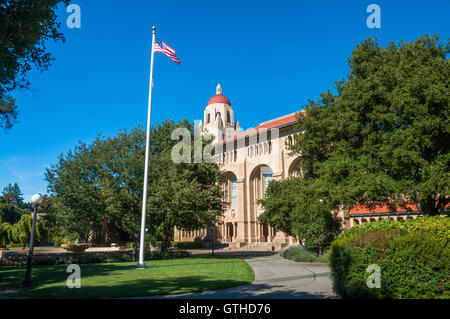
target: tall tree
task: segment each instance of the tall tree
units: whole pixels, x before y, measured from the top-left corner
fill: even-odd
[[[13,224],[19,221],[21,216],[25,213],[29,212],[29,205],[24,202],[23,195],[17,183],[13,184],[15,185],[9,184],[3,188],[2,193],[0,197],[0,221],[7,222]]]
[[[439,42],[438,36],[424,36],[410,42],[389,43],[385,49],[370,37],[355,48],[350,59],[350,73],[347,80],[338,82],[336,95],[329,90],[316,101],[310,101],[306,108],[306,115],[299,115],[298,128],[302,130],[291,149],[303,157],[303,167],[310,166],[317,181],[314,187],[337,208],[341,205],[348,208],[357,203],[373,204],[384,202],[399,205],[406,201],[414,201],[424,214],[441,214],[449,202],[450,126],[449,110],[450,100],[450,65],[447,58],[450,46]]]
[[[92,232],[105,234],[105,231],[116,230],[126,234],[129,238],[137,243],[139,237],[142,199],[142,192],[144,168],[145,132],[140,128],[134,128],[130,132],[122,131],[116,136],[105,138],[100,136],[90,145],[81,144],[72,152],[59,158],[59,162],[46,172],[46,178],[49,184],[49,189],[53,196],[52,205],[57,215],[57,222],[68,232],[77,232],[85,241],[92,237]],[[221,191],[217,182],[220,175],[217,165],[202,163],[174,163],[171,158],[171,150],[177,142],[170,139],[174,129],[182,127],[192,133],[192,125],[185,121],[180,122],[166,121],[151,130],[150,164],[147,224],[154,231],[166,223],[165,244],[167,244],[167,233],[175,226],[187,229],[197,229],[214,220],[217,215],[221,213],[222,203]]]
[[[0,128],[8,129],[12,127],[17,117],[17,106],[15,100],[10,94],[14,90],[22,88],[29,88],[30,84],[26,78],[27,72],[31,70],[33,66],[41,72],[47,70],[53,59],[47,51],[46,44],[48,40],[60,41],[64,41],[63,34],[58,31],[60,24],[56,22],[56,16],[55,11],[59,3],[69,4],[71,0],[0,0]]]
[[[260,215],[259,220],[298,238],[308,250],[321,254],[324,248],[328,246],[335,238],[339,233],[341,229],[341,221],[333,211],[333,207],[326,198],[322,198],[322,194],[316,191],[316,179],[308,178],[293,178],[282,181],[271,181],[268,186],[266,198],[260,202],[264,207],[264,213]]]
[[[9,203],[14,205],[21,206],[24,204],[24,200],[22,190],[21,192],[20,188],[16,182],[13,186],[10,182],[8,185],[3,188],[2,193],[3,198]]]

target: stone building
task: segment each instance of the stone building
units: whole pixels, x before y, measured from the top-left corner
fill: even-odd
[[[222,89],[219,83],[216,89],[216,95],[210,98],[204,111],[204,118],[199,127],[204,134],[212,135],[214,139],[213,143],[216,150],[216,159],[222,172],[222,185],[225,197],[226,207],[224,214],[219,220],[214,230],[208,229],[193,231],[187,231],[175,228],[174,241],[188,241],[201,240],[205,242],[210,242],[213,235],[216,243],[226,243],[230,248],[253,247],[260,247],[278,250],[284,247],[299,242],[294,238],[258,221],[258,216],[263,212],[263,208],[258,204],[258,200],[264,198],[266,189],[270,180],[281,180],[303,174],[299,169],[300,155],[291,156],[288,148],[294,141],[296,113],[293,113],[264,122],[253,128],[242,132],[234,115],[230,100],[222,94]],[[373,221],[380,218],[394,218],[398,219],[415,218],[420,214],[414,204],[410,206],[393,212],[386,206],[371,208],[361,206],[355,207],[346,212],[342,211],[337,213],[342,220],[344,229],[366,222]]]
[[[208,102],[204,112],[204,118],[200,125],[202,133],[214,136],[214,145],[216,149],[216,159],[223,174],[222,185],[225,197],[226,209],[214,232],[214,237],[217,242],[226,243],[231,247],[236,248],[247,246],[274,246],[275,250],[294,243],[295,239],[272,227],[258,222],[257,218],[263,211],[262,207],[258,204],[258,200],[264,198],[268,183],[272,180],[280,180],[298,175],[298,164],[299,158],[290,156],[286,145],[292,144],[296,119],[296,113],[289,114],[263,123],[252,129],[241,132],[239,122],[235,120],[234,111],[228,98],[222,94],[222,89],[219,83],[216,89],[216,94]],[[174,241],[210,240],[211,234],[211,229],[192,231],[176,229]]]

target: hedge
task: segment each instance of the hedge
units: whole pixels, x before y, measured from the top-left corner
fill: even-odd
[[[200,241],[195,241],[193,242],[175,242],[174,245],[176,248],[181,249],[196,249],[203,248],[203,243]]]
[[[57,265],[80,264],[105,263],[122,262],[129,262],[133,261],[133,252],[131,251],[119,252],[116,251],[112,252],[92,252],[74,253],[52,254],[37,254],[33,256],[33,265]],[[150,260],[173,259],[191,256],[189,252],[181,250],[171,250],[173,251],[161,252],[145,252],[145,260]],[[27,255],[23,254],[19,254],[9,254],[0,260],[0,266],[26,266],[27,262]]]
[[[401,222],[386,220],[369,223],[347,230],[336,240],[331,245],[329,262],[334,291],[344,298],[391,298],[395,299],[438,298],[450,299],[450,250],[448,245],[450,237],[450,219],[446,217],[419,217],[415,220],[410,220]],[[369,288],[366,281],[369,274],[366,270],[370,264],[377,264],[381,271],[381,288]]]
[[[203,244],[201,241],[187,242],[177,242],[171,241],[170,244],[173,247],[180,249],[194,249],[203,248]],[[155,241],[156,248],[157,247],[161,247],[162,243],[162,241]],[[127,242],[126,245],[127,248],[133,248],[133,243],[131,242]],[[144,246],[149,247],[150,246],[150,242],[146,242]]]

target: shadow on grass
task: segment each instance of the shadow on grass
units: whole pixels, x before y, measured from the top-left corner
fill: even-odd
[[[3,294],[17,297],[58,298],[109,298],[175,294],[179,294],[231,287],[246,284],[252,281],[249,275],[250,267],[242,261],[229,257],[204,257],[199,257],[145,262],[152,268],[142,269],[135,269],[136,264],[132,262],[109,264],[87,264],[81,265],[81,288],[67,288],[66,283],[67,278],[70,274],[66,272],[67,266],[34,266],[32,275],[33,289],[20,289],[25,273],[25,267],[0,267],[0,289]],[[189,277],[189,273],[196,274]]]

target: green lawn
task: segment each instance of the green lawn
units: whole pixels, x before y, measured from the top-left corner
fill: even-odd
[[[66,284],[67,277],[71,274],[66,273],[67,266],[33,266],[32,276],[33,288],[26,290],[20,288],[25,272],[25,267],[0,267],[0,294],[18,297],[47,298],[107,298],[174,294],[178,294],[224,288],[250,283],[254,280],[254,274],[249,265],[241,259],[224,256],[199,255],[185,258],[166,260],[147,261],[146,264],[152,268],[140,269],[135,269],[135,262],[99,264],[86,264],[80,265],[81,271],[81,288],[75,288],[69,289]]]

